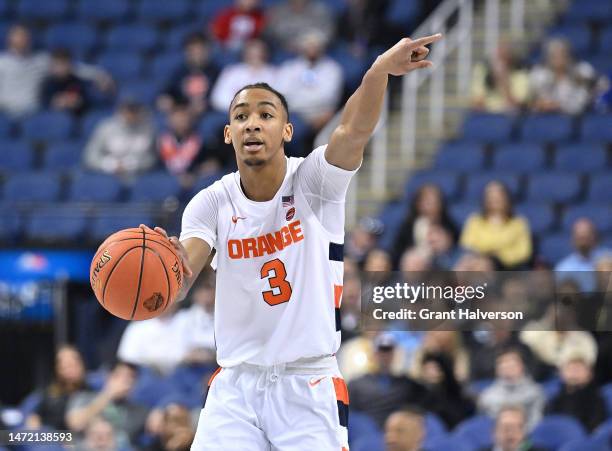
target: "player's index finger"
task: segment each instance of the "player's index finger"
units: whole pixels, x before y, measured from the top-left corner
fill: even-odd
[[[411,49],[413,49],[430,44],[439,40],[443,38],[441,33],[438,33],[433,35],[427,36],[414,40],[408,44]]]

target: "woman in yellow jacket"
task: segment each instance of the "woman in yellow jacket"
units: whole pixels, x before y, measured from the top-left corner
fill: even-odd
[[[473,214],[469,217],[464,226],[460,240],[460,245],[467,249],[491,256],[498,260],[505,269],[516,268],[528,262],[532,254],[532,248],[531,235],[528,222],[525,218],[514,215],[510,195],[506,187],[498,181],[491,181],[486,186],[484,191],[482,212]]]

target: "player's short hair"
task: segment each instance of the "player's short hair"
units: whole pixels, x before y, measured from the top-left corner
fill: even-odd
[[[283,94],[282,94],[267,83],[263,82],[256,82],[258,83],[249,84],[244,86],[237,91],[234,95],[230,104],[230,109],[231,111],[231,106],[234,102],[235,98],[243,91],[249,89],[263,89],[268,91],[272,93],[277,96],[281,103],[286,113],[288,120],[289,114],[288,104],[286,99]]]

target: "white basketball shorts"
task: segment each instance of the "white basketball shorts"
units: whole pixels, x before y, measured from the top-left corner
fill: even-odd
[[[191,447],[192,451],[314,451],[348,451],[348,434],[347,429],[349,400],[346,385],[339,372],[335,356],[303,359],[291,363],[267,367],[245,364],[217,370],[210,379],[208,392],[199,420],[195,438]]]

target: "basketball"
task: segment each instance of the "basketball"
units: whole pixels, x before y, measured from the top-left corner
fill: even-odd
[[[181,287],[183,278],[182,264],[173,246],[166,237],[149,228],[130,228],[115,233],[106,239],[99,247],[92,261],[90,269],[90,283],[98,301],[109,313],[126,320],[146,320],[160,315],[175,299]]]

